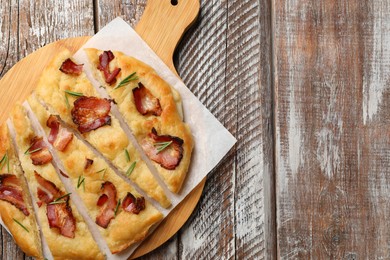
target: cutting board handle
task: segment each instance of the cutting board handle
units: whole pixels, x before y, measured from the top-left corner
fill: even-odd
[[[173,54],[178,44],[186,30],[193,24],[197,17],[199,12],[200,6],[199,0],[148,0],[144,13],[136,28],[137,32],[169,67],[172,71],[176,72],[173,62]]]

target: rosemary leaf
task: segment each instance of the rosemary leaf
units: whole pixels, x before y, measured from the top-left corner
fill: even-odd
[[[115,87],[114,90],[122,87],[126,85],[130,82],[136,80],[138,80],[139,79],[137,75],[136,76],[136,72],[135,72],[131,74],[121,81],[118,85],[118,86]]]
[[[25,151],[28,152],[24,154],[29,155],[39,151],[43,149],[42,148],[38,148],[36,149],[35,149],[31,151]]]
[[[98,174],[107,170],[107,168],[100,170],[95,173]]]
[[[6,162],[7,164],[7,156],[8,158],[7,154],[8,153],[4,154],[3,158],[0,160],[0,170],[3,169],[3,168],[5,164]]]
[[[29,151],[33,145],[34,144],[30,145],[26,151],[24,153],[25,155],[29,153]],[[4,158],[4,157],[3,156],[3,158]]]
[[[168,141],[170,142],[159,142],[154,144],[154,146],[158,147],[157,148],[157,154],[161,152],[167,148],[172,144],[172,141]]]
[[[55,201],[49,203],[49,205],[62,204],[67,202],[64,200],[58,200],[60,201],[55,200]]]
[[[107,171],[107,168],[101,170],[95,173],[97,174],[102,173],[101,179],[104,179],[105,172]]]
[[[6,155],[5,153],[4,155],[0,161],[0,164],[3,163],[4,159],[5,161]]]
[[[68,109],[70,109],[70,106],[67,94],[65,92],[65,98],[66,104]]]
[[[120,198],[117,204],[115,209],[114,214],[116,217],[120,204],[121,204],[121,200]]]
[[[85,190],[85,178],[84,177],[80,175],[78,179],[78,181],[77,188],[79,188],[82,184],[83,186],[84,192]]]
[[[65,90],[65,93],[76,97],[82,97],[85,95],[83,93],[75,92],[67,90]]]
[[[29,233],[29,230],[22,224],[20,222],[14,218],[12,219],[26,231]]]
[[[125,155],[128,163],[129,161],[130,163],[130,157],[129,153],[127,149],[125,149]]]
[[[126,173],[127,176],[129,177],[134,170],[135,166],[136,166],[136,162],[133,162],[129,168]]]
[[[54,202],[58,201],[62,199],[71,195],[73,193],[68,193],[54,200]]]

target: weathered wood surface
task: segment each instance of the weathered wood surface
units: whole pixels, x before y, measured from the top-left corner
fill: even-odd
[[[273,213],[273,169],[271,61],[271,13],[269,1],[244,0],[246,1],[201,1],[201,12],[198,21],[185,37],[178,49],[175,61],[179,73],[187,85],[195,94],[239,140],[238,144],[227,157],[211,174],[208,180],[200,203],[192,217],[179,233],[163,246],[145,257],[145,259],[248,258],[260,259],[273,257],[275,253],[275,240],[272,230],[275,224]],[[91,35],[115,17],[120,16],[134,25],[139,21],[147,0],[115,1],[102,0],[90,1],[73,0],[64,2],[58,1],[0,1],[0,71],[2,76],[19,60],[28,54],[50,42],[67,37]],[[18,250],[4,229],[0,233],[3,242],[0,252],[1,259],[24,259],[24,254]]]
[[[283,259],[389,259],[390,255],[390,221],[390,116],[390,63],[390,0],[367,1],[353,0],[345,1],[327,0],[305,1],[274,1],[274,37],[276,144],[278,256]]]

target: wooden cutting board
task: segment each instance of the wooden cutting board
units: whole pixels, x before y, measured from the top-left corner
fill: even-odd
[[[176,1],[166,0],[149,0],[142,17],[136,28],[137,32],[149,45],[169,67],[171,70],[177,74],[173,62],[173,55],[177,45],[184,33],[196,19],[199,11],[199,0],[180,0]],[[7,119],[12,108],[15,103],[24,101],[35,87],[41,73],[52,58],[62,49],[70,49],[74,54],[90,37],[86,35],[85,37],[69,38],[52,43],[40,49],[29,55],[16,64],[0,81],[0,99],[1,109],[0,122],[3,123]],[[182,203],[175,208],[171,213],[159,226],[152,235],[143,242],[133,255],[134,258],[141,256],[153,250],[165,242],[175,234],[185,223],[193,211],[202,193],[205,182],[204,179]],[[176,6],[171,3],[177,2]]]

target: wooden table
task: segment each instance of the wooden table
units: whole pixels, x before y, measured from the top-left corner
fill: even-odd
[[[186,84],[201,101],[238,139],[238,143],[217,168],[210,174],[202,197],[193,215],[179,233],[163,246],[148,255],[144,259],[295,259],[389,259],[390,253],[390,0],[314,0],[229,0],[209,1],[201,0],[201,12],[198,21],[185,36],[176,53],[175,62],[179,73]],[[120,16],[135,26],[143,12],[147,0],[76,0],[66,1],[52,0],[22,1],[0,0],[0,71],[2,76],[21,58],[50,42],[64,38],[93,34],[116,16]],[[2,243],[0,253],[2,259],[25,259],[3,228],[0,235]]]

